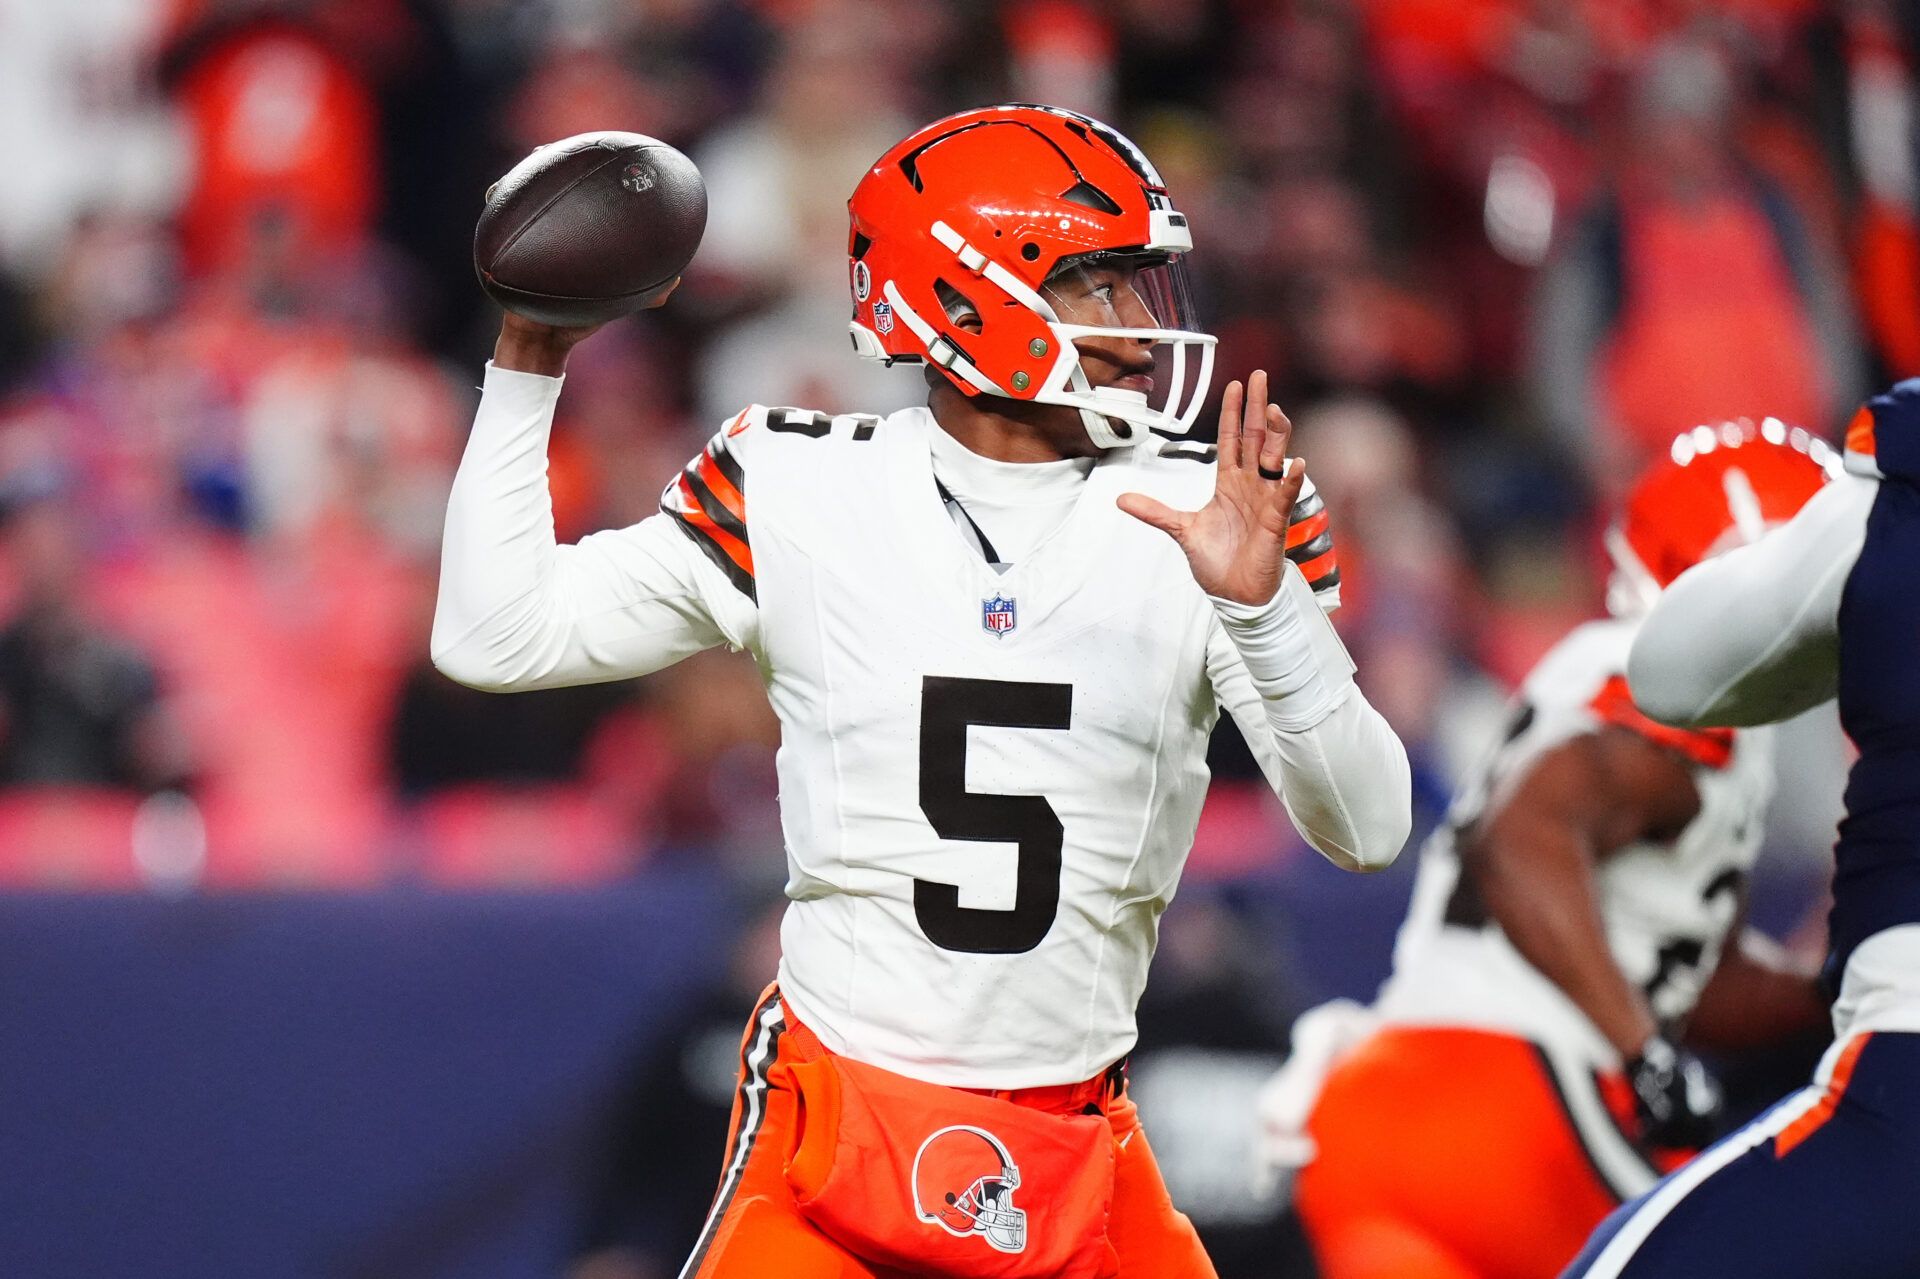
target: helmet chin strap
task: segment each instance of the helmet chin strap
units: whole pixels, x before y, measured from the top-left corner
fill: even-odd
[[[1111,418],[1094,410],[1084,408],[1079,411],[1087,433],[1096,447],[1107,449],[1127,446],[1135,443],[1134,428],[1122,419]]]
[[[1112,416],[1098,409],[1083,407],[1079,410],[1084,425],[1092,442],[1098,447],[1105,449],[1127,447],[1140,442],[1143,432],[1137,425],[1123,417]],[[1137,401],[1139,408],[1146,409],[1147,402],[1144,393],[1114,390],[1113,395],[1124,395]],[[1085,381],[1082,373],[1080,380]]]

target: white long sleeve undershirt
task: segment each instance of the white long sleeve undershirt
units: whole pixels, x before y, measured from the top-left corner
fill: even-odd
[[[1822,488],[1790,521],[1751,544],[1696,565],[1668,586],[1635,638],[1627,669],[1635,704],[1658,721],[1685,727],[1758,725],[1788,718],[1836,696],[1838,675],[1838,619],[1843,589],[1864,541],[1867,516],[1879,489],[1876,481],[1847,472]]]
[[[753,647],[760,619],[755,605],[732,587],[668,517],[660,515],[568,545],[556,545],[547,479],[547,445],[562,380],[488,367],[479,411],[450,495],[432,643],[434,665],[461,684],[508,692],[646,675],[716,644]],[[1403,745],[1353,682],[1351,663],[1296,567],[1288,564],[1282,592],[1269,604],[1254,609],[1215,600],[1220,622],[1208,654],[1208,673],[1220,702],[1236,721],[1303,836],[1334,863],[1353,869],[1380,869],[1396,857],[1410,830],[1409,770]],[[1007,531],[1019,541],[1044,535],[1044,515],[1027,529]]]

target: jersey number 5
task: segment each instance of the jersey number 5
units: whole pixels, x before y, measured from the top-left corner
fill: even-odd
[[[966,790],[966,759],[969,726],[1065,730],[1070,727],[1072,689],[1070,685],[928,676],[924,678],[920,749],[920,806],[937,834],[945,839],[1017,844],[1015,903],[1008,910],[961,907],[957,885],[915,879],[914,904],[917,921],[930,940],[943,949],[970,953],[1011,954],[1033,950],[1048,933],[1058,910],[1064,828],[1044,796],[977,793]]]

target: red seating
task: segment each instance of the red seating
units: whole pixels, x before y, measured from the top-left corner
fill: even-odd
[[[0,790],[0,888],[51,890],[80,889],[127,889],[140,883],[133,857],[133,832],[140,796],[105,790],[48,787]]]
[[[420,847],[420,873],[438,884],[498,887],[601,883],[630,874],[637,860],[636,844],[615,810],[582,789],[556,786],[520,789],[464,788],[445,792],[422,802],[415,811]]]

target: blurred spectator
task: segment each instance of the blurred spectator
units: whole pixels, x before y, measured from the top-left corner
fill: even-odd
[[[0,266],[36,278],[50,264],[72,221],[89,209],[158,214],[172,207],[184,186],[187,154],[184,141],[155,92],[156,56],[167,31],[169,5],[161,0],[101,0],[72,4],[27,0],[0,0],[0,162],[15,179],[0,185]]]
[[[335,277],[329,303],[339,322],[311,326],[302,341],[253,369],[240,409],[249,521],[261,534],[274,536],[313,535],[328,519],[347,519],[384,535],[394,546],[426,557],[434,554],[466,406],[443,371],[412,349],[394,321],[384,281],[370,270]]]
[[[380,196],[376,102],[367,76],[313,24],[291,18],[276,7],[216,5],[212,25],[188,28],[189,43],[177,53],[176,96],[188,126],[195,156],[193,182],[181,213],[182,241],[192,270],[213,273],[253,254],[255,237],[268,234],[286,243],[288,253],[299,258],[336,253],[351,247],[369,231]]]
[[[671,331],[651,314],[607,329],[576,351],[569,362],[567,396],[560,406],[549,450],[549,484],[554,504],[557,535],[567,542],[603,528],[623,527],[657,513],[662,490],[719,425],[686,413],[684,382],[675,363],[677,345]]]
[[[1308,405],[1296,415],[1296,440],[1331,511],[1338,512],[1335,536],[1342,569],[1342,607],[1335,619],[1357,663],[1369,673],[1368,696],[1395,727],[1416,760],[1435,729],[1435,720],[1452,677],[1452,656],[1471,632],[1469,613],[1458,605],[1472,590],[1461,550],[1447,514],[1422,492],[1418,442],[1407,422],[1379,400],[1349,396]]]
[[[1067,0],[1043,0],[1033,3],[1008,6],[1004,16],[1008,48],[1010,96],[1017,100],[1049,103],[1104,119],[1114,116],[1116,81],[1116,35],[1100,6]],[[1156,6],[1178,11],[1178,4]]]
[[[618,685],[589,685],[506,698],[461,687],[436,672],[424,657],[407,673],[398,696],[389,746],[395,783],[403,796],[416,797],[447,789],[486,783],[509,786],[578,780],[590,739],[609,714],[633,699],[632,689]]]
[[[695,270],[705,286],[757,308],[717,334],[699,364],[697,404],[702,417],[716,426],[749,402],[799,405],[826,410],[885,412],[923,398],[921,383],[855,358],[847,343],[846,198],[866,166],[911,128],[902,81],[913,65],[883,20],[886,7],[853,0],[811,6],[787,28],[762,90],[760,109],[719,128],[694,153],[709,190],[709,222]]]
[[[1794,207],[1775,185],[1741,162],[1729,132],[1736,85],[1722,56],[1705,44],[1675,42],[1654,51],[1637,85],[1628,153],[1614,182],[1595,200],[1542,282],[1535,369],[1550,422],[1572,454],[1587,458],[1594,482],[1611,491],[1687,426],[1741,416],[1774,415],[1825,433],[1842,421],[1865,389],[1852,311],[1836,268]]]
[[[182,785],[188,776],[187,753],[179,733],[163,705],[154,668],[132,645],[106,632],[87,616],[78,596],[84,579],[80,531],[60,498],[57,479],[15,474],[0,494],[0,532],[18,593],[11,614],[0,629],[0,786],[71,786],[116,788],[146,792]]]
[[[1855,279],[1865,324],[1889,381],[1920,374],[1920,177],[1916,173],[1916,85],[1912,38],[1920,19],[1911,6],[1897,6],[1889,0],[1866,0],[1845,6],[1821,45],[1839,65],[1828,89],[1845,123],[1845,136],[1838,150],[1856,184]]]

